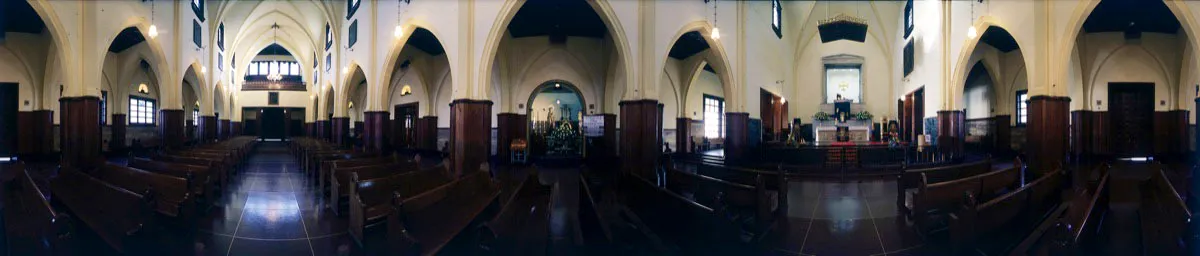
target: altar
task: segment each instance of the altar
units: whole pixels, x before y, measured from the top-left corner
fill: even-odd
[[[814,137],[818,145],[825,144],[830,144],[837,141],[838,131],[839,128],[845,128],[850,142],[863,143],[870,141],[871,127],[870,121],[848,120],[845,122],[840,123],[836,121],[817,121],[813,123]]]
[[[863,104],[840,101],[832,104],[822,104],[820,107],[821,111],[827,113],[834,113],[833,120],[813,121],[813,137],[817,145],[827,145],[838,141],[839,130],[843,130],[845,138],[841,141],[860,143],[870,142],[870,137],[872,126],[872,120],[861,120],[848,116],[854,113],[862,112],[864,108]],[[837,117],[843,115],[848,115],[840,121]]]

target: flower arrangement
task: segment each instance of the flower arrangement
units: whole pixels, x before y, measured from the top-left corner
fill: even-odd
[[[867,121],[872,120],[874,116],[869,112],[864,110],[864,111],[858,113],[853,116],[858,120],[862,120]]]
[[[829,121],[833,120],[833,118],[831,114],[822,111],[818,111],[820,112],[815,113],[812,117],[814,121]]]

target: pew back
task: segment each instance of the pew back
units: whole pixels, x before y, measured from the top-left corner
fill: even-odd
[[[118,252],[128,253],[149,248],[146,241],[151,237],[154,223],[153,200],[149,193],[141,194],[129,191],[102,181],[80,172],[64,168],[50,183],[51,190],[55,201],[61,202],[71,213]]]

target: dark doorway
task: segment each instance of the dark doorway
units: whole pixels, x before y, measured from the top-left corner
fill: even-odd
[[[286,122],[284,109],[278,108],[262,108],[259,123],[261,128],[260,133],[260,137],[264,139],[283,139],[285,136],[285,126]]]
[[[412,103],[397,105],[394,108],[395,121],[394,125],[398,135],[397,141],[397,147],[406,148],[414,146],[415,132],[414,126],[418,116],[418,103]]]
[[[1153,143],[1154,83],[1109,83],[1109,112],[1112,120],[1110,124],[1111,134],[1111,144],[1116,157],[1137,157],[1150,156],[1153,151]]]
[[[9,157],[15,155],[17,144],[17,116],[19,96],[18,91],[19,86],[15,83],[0,83],[0,157]]]

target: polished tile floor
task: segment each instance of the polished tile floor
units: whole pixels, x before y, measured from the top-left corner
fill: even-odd
[[[200,255],[347,255],[360,251],[347,232],[347,220],[333,215],[328,211],[323,211],[324,199],[317,196],[311,181],[304,176],[283,143],[261,143],[251,157],[241,173],[233,178],[229,187],[200,223],[195,251]]]
[[[776,253],[796,255],[874,255],[915,253],[923,250],[924,242],[905,220],[896,205],[895,180],[834,181],[802,181],[790,183],[788,199],[789,203],[788,219],[767,238],[770,245],[774,247]]]

